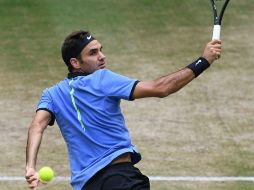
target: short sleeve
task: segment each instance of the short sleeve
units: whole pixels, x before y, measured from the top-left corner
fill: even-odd
[[[51,121],[49,123],[50,127],[51,126],[53,125],[55,120],[54,109],[53,102],[48,91],[48,89],[44,90],[42,94],[39,102],[37,106],[36,112],[40,110],[44,110],[49,112],[51,115]]]
[[[101,75],[100,82],[101,88],[103,91],[107,96],[116,97],[122,99],[129,100],[133,100],[132,95],[133,92],[135,87],[138,82],[137,80],[128,78],[128,77],[115,73],[109,70],[104,70],[103,74],[102,72]]]

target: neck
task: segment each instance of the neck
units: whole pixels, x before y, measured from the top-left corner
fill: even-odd
[[[73,73],[88,73],[84,71],[84,70],[80,68],[78,69],[74,69],[70,72]]]

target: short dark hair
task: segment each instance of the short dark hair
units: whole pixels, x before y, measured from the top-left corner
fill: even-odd
[[[76,48],[79,44],[84,38],[86,36],[89,34],[89,31],[81,30],[79,31],[75,31],[68,35],[65,39],[62,45],[61,50],[63,60],[67,66],[70,73],[71,71],[72,73],[73,68],[70,62],[70,58],[72,58],[72,53]],[[80,58],[80,52],[79,55],[75,56],[76,58]]]

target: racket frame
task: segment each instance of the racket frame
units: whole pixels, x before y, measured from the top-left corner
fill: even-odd
[[[220,40],[221,27],[222,19],[224,15],[224,13],[228,4],[230,0],[225,0],[224,4],[223,5],[219,15],[218,16],[217,8],[215,2],[216,0],[210,0],[212,6],[214,17],[214,21],[213,34],[212,38],[213,40],[217,39]],[[217,1],[221,1],[222,0],[217,0]]]

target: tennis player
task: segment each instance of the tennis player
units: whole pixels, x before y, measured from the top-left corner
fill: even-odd
[[[71,184],[74,190],[150,190],[150,185],[148,177],[142,174],[134,165],[141,160],[141,155],[131,141],[128,130],[125,124],[123,115],[120,108],[120,103],[121,99],[132,101],[132,100],[147,97],[165,97],[179,90],[208,68],[214,61],[220,57],[221,51],[221,42],[217,40],[213,40],[206,45],[203,55],[195,61],[179,71],[167,75],[151,81],[140,81],[123,76],[106,69],[106,58],[102,51],[102,47],[101,43],[87,31],[76,31],[67,36],[62,46],[62,57],[69,70],[68,76],[57,84],[44,90],[37,107],[36,112],[29,129],[28,134],[26,154],[26,178],[30,188],[35,190],[39,183],[38,175],[36,172],[36,165],[37,155],[44,131],[48,125],[52,126],[56,120],[68,149],[69,158],[71,170]]]

